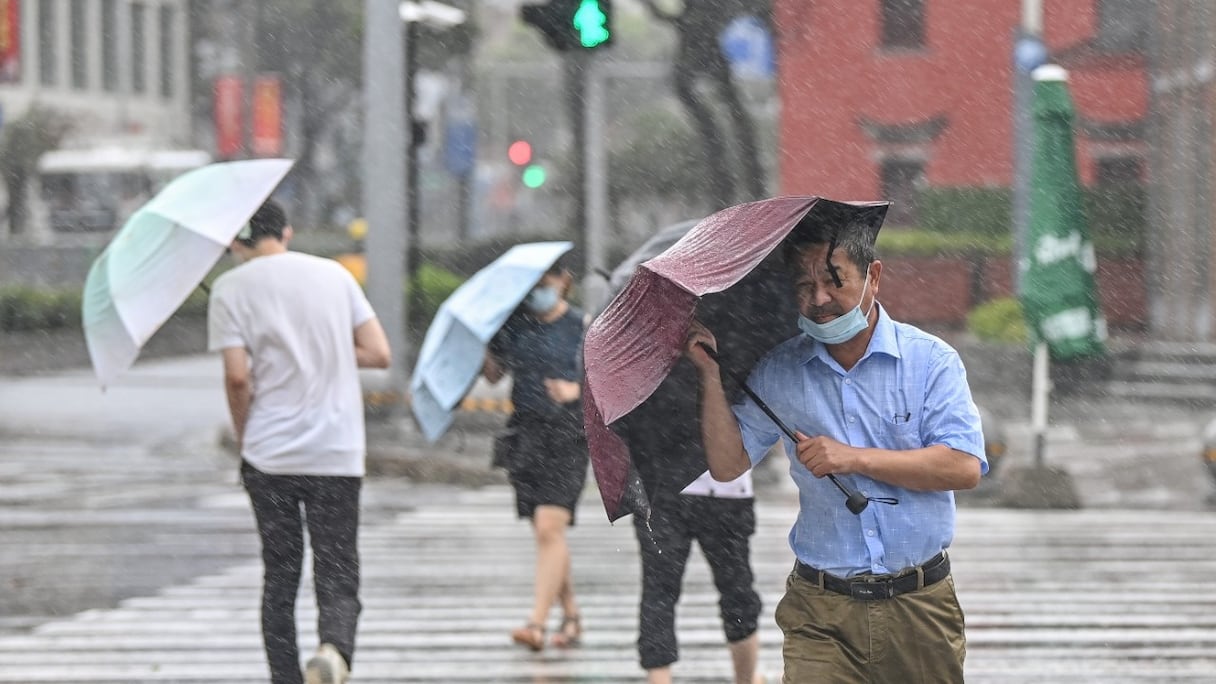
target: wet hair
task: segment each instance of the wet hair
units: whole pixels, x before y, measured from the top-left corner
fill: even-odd
[[[558,258],[553,264],[545,273],[545,275],[556,276],[560,277],[566,274],[574,275],[567,264],[567,260],[564,256]]]
[[[830,259],[838,251],[843,251],[848,260],[864,272],[877,257],[875,242],[885,216],[887,207],[883,205],[862,209],[846,208],[847,214],[843,214],[834,203],[821,212],[812,211],[803,217],[783,242],[782,253],[784,263],[793,269],[800,254],[810,247],[822,245],[831,245]]]
[[[239,236],[240,241],[247,247],[252,247],[263,238],[270,237],[278,240],[282,239],[284,229],[287,225],[286,213],[280,204],[273,200],[267,200],[254,214],[249,220],[248,237]]]
[[[871,263],[877,259],[877,254],[873,240],[866,235],[864,231],[856,229],[852,222],[838,231],[833,254],[844,252],[848,259],[861,271],[865,271]],[[821,245],[830,245],[833,236],[827,231],[805,231],[792,233],[783,244],[783,261],[789,268],[797,267],[797,258],[807,249]]]

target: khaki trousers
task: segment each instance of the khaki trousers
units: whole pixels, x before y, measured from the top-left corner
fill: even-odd
[[[792,572],[787,580],[786,592],[776,609],[775,620],[783,632],[784,684],[950,684],[963,682],[963,665],[966,649],[963,617],[951,575],[926,588],[887,599],[863,601],[825,590]]]

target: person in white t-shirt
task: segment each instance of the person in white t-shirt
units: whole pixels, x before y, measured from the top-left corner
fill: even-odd
[[[239,265],[216,280],[211,291],[208,322],[210,350],[222,352],[227,397],[242,463],[241,476],[252,503],[261,542],[264,573],[261,619],[264,643],[273,684],[347,682],[354,651],[357,620],[361,610],[357,534],[361,483],[365,470],[365,427],[358,367],[387,368],[391,355],[386,335],[356,280],[338,262],[287,250],[293,232],[280,205],[270,200],[259,209],[229,248]],[[305,523],[313,551],[320,648],[301,674],[294,609],[303,563]]]

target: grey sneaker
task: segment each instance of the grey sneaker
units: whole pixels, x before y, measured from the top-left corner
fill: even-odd
[[[320,645],[315,655],[307,662],[305,672],[305,684],[346,684],[349,679],[349,672],[345,660],[333,645],[326,643]]]

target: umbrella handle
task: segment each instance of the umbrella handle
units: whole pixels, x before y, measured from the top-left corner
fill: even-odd
[[[886,497],[869,498],[859,492],[850,489],[836,478],[834,474],[827,474],[828,479],[846,496],[846,506],[853,514],[860,514],[868,505],[870,501],[893,505],[898,504],[898,499]],[[746,377],[735,371],[726,371],[734,378],[741,388],[774,423],[794,442],[799,441],[794,432],[787,426],[748,385]],[[704,342],[698,342],[697,344],[722,368],[720,358],[716,351]]]

